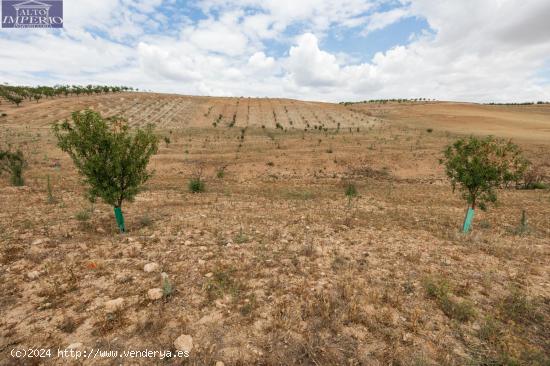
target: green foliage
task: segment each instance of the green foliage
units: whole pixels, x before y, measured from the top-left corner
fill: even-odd
[[[542,314],[537,303],[531,299],[519,288],[512,288],[510,293],[501,300],[501,310],[502,314],[505,318],[513,320],[518,323],[526,323],[524,324],[541,322],[543,318]]]
[[[125,200],[132,201],[144,183],[152,176],[146,169],[150,159],[158,150],[158,139],[154,134],[152,125],[133,131],[118,117],[103,119],[100,114],[91,110],[86,110],[81,112],[74,112],[72,116],[73,124],[67,121],[55,124],[53,128],[54,133],[57,138],[59,147],[70,155],[77,169],[84,177],[84,181],[89,188],[88,196],[102,198],[106,203],[119,208]]]
[[[346,186],[345,191],[345,196],[349,198],[350,199],[356,197],[358,193],[356,186],[352,183],[348,183]]]
[[[205,184],[203,180],[199,177],[195,177],[191,178],[188,184],[189,191],[193,193],[200,193],[205,191]]]
[[[10,180],[12,185],[17,186],[24,186],[23,170],[28,166],[23,154],[19,149],[15,152],[7,151],[0,150],[0,176],[3,172],[7,172],[10,176]]]
[[[250,240],[248,236],[246,235],[241,227],[238,234],[235,236],[234,241],[235,243],[240,244],[246,243]]]
[[[523,156],[518,146],[509,141],[498,140],[491,136],[482,139],[472,136],[466,139],[458,139],[444,151],[444,158],[441,162],[445,167],[446,173],[450,180],[454,192],[458,184],[465,200],[475,209],[477,204],[483,211],[488,203],[493,203],[497,201],[496,189],[505,184],[519,181],[530,164]]]
[[[348,208],[351,208],[353,199],[357,197],[358,196],[358,192],[356,186],[352,183],[350,182],[346,184],[345,193],[345,195],[348,199]]]
[[[8,101],[18,106],[26,99],[30,100],[34,99],[37,102],[44,97],[51,98],[62,95],[66,97],[71,94],[78,96],[83,93],[90,95],[93,93],[98,94],[102,93],[130,91],[134,89],[123,86],[116,86],[112,87],[106,86],[97,86],[89,85],[85,87],[73,85],[74,86],[64,85],[57,85],[53,87],[41,86],[32,87],[22,86],[15,86],[4,84],[0,86],[0,96],[5,98]]]
[[[163,297],[167,298],[173,294],[173,288],[171,283],[167,274],[163,272],[161,275],[162,283]]]
[[[475,317],[475,311],[472,303],[466,300],[460,302],[452,298],[451,288],[448,282],[444,280],[437,280],[429,278],[424,280],[424,286],[428,297],[435,299],[438,303],[442,311],[449,317],[457,320],[463,322],[467,321]]]
[[[450,292],[450,286],[448,282],[444,280],[438,280],[430,278],[425,279],[423,284],[428,296],[432,298],[439,299],[443,298],[448,296]]]
[[[550,185],[543,183],[546,178],[543,168],[543,165],[532,165],[527,169],[523,175],[521,185],[516,182],[516,186],[520,186],[520,188],[527,189],[549,189]]]

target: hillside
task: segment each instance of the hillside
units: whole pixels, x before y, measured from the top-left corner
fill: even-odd
[[[6,176],[0,177],[0,314],[0,365],[8,365],[11,348],[36,347],[115,350],[142,349],[175,350],[174,341],[183,334],[192,337],[193,347],[187,364],[264,365],[401,365],[523,364],[542,365],[550,359],[550,191],[500,189],[498,205],[477,213],[472,234],[460,233],[466,205],[457,192],[453,193],[439,162],[444,147],[462,134],[492,134],[516,140],[528,158],[550,177],[550,106],[507,107],[455,103],[355,104],[349,106],[283,99],[218,98],[139,93],[122,93],[113,95],[73,96],[24,103],[19,107],[0,103],[0,144],[19,146],[29,158],[25,187],[10,187]],[[49,124],[87,107],[107,115],[121,114],[133,126],[154,123],[163,138],[159,153],[151,159],[154,175],[136,201],[125,206],[128,234],[119,235],[111,208],[101,202],[91,206],[84,196],[84,188],[69,157],[56,147]],[[161,271],[167,274],[173,288],[171,295],[157,300],[148,291],[161,287]],[[199,176],[206,183],[205,193],[189,193],[188,181]],[[105,365],[126,361],[119,357],[93,359],[93,364]],[[350,200],[343,194],[350,183],[357,188],[358,196]],[[528,230],[517,231],[523,209],[528,217]],[[51,182],[53,200],[48,197],[47,180]],[[56,359],[46,359],[45,364],[56,364]]]

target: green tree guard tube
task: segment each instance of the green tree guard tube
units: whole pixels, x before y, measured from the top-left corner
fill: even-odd
[[[473,208],[469,207],[464,221],[463,230],[464,233],[468,233],[471,227],[472,222],[474,217],[474,214],[475,212]]]
[[[114,210],[116,221],[121,233],[123,233],[125,232],[125,228],[124,219],[121,208],[119,207],[114,207]]]

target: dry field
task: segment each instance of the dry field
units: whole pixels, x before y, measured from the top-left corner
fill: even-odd
[[[451,189],[439,164],[442,148],[462,133],[492,134],[513,138],[534,163],[543,165],[550,176],[550,106],[508,107],[445,103],[340,105],[279,99],[216,98],[134,93],[116,95],[60,98],[14,107],[0,104],[0,143],[21,146],[30,159],[25,188],[10,187],[7,177],[0,178],[0,365],[123,364],[260,365],[550,365],[550,192],[546,190],[500,190],[498,205],[476,215],[472,234],[459,233],[466,205]],[[129,233],[118,234],[111,207],[100,203],[91,208],[71,160],[55,146],[49,124],[87,106],[108,115],[123,114],[133,126],[155,122],[158,133],[169,138],[151,162],[156,174],[134,202],[123,207]],[[193,343],[190,359],[125,359],[120,356],[74,361],[66,359],[14,359],[9,355],[13,348],[73,348],[77,350],[172,350],[179,335],[190,335]],[[161,287],[161,273],[166,272],[174,290],[169,297],[152,301],[147,291]],[[207,191],[196,194],[188,193],[187,181],[201,171]],[[348,182],[356,184],[360,195],[349,204],[343,192]],[[517,231],[522,210],[527,212],[528,231]],[[48,201],[46,177],[50,177],[54,201]]]

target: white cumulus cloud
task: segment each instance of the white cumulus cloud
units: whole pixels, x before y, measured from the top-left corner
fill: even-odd
[[[332,101],[403,97],[421,97],[473,101],[501,101],[550,100],[550,3],[545,0],[398,0],[343,0],[337,2],[326,0],[202,0],[183,6],[174,0],[65,0],[65,28],[61,31],[35,30],[0,30],[0,67],[3,71],[2,82],[34,84],[78,83],[99,82],[124,84],[150,90],[196,94],[274,96]],[[367,47],[380,36],[384,42],[393,37],[386,28],[412,17],[425,20],[429,28],[413,32],[405,43],[396,40],[390,47],[380,50],[371,58],[345,52],[351,33],[355,42],[362,36]]]

